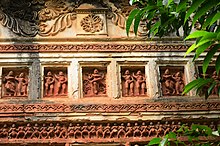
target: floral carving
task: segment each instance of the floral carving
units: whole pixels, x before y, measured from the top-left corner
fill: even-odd
[[[164,68],[161,67],[161,69],[162,77],[161,75],[162,89],[163,95],[173,96],[178,95],[178,96],[182,95],[183,90],[184,86],[184,79],[183,72],[184,72],[183,68],[178,67],[174,67]]]
[[[83,91],[85,96],[97,96],[106,95],[106,81],[105,77],[106,75],[106,71],[102,70],[103,71],[98,71],[100,70],[96,68],[92,70],[89,68],[84,68],[83,75]]]
[[[10,69],[3,69],[3,96],[5,97],[10,96],[8,97],[25,96],[23,97],[27,96],[28,79],[27,77],[28,73],[27,69],[19,69],[14,68]]]
[[[89,15],[83,18],[80,23],[82,28],[83,28],[84,31],[92,33],[99,32],[102,30],[103,30],[103,26],[104,24],[102,19],[97,15],[93,14],[89,14]]]
[[[19,36],[32,37],[36,36],[37,34],[41,36],[48,36],[55,35],[60,32],[65,30],[67,28],[71,27],[73,21],[76,17],[76,9],[83,3],[99,4],[103,7],[108,9],[108,18],[111,19],[114,24],[122,28],[125,28],[125,23],[127,15],[131,11],[131,6],[129,6],[128,1],[111,2],[107,0],[94,1],[88,0],[90,1],[78,0],[74,1],[68,0],[64,1],[60,0],[31,0],[27,2],[26,0],[20,0],[19,2],[15,0],[11,0],[9,1],[0,1],[0,5],[1,9],[0,14],[0,21],[2,25],[6,27]],[[91,27],[86,26],[86,31],[89,30],[89,32],[97,32],[102,30],[103,22],[96,16],[91,16],[93,23],[99,22],[99,24],[94,24],[96,25]]]

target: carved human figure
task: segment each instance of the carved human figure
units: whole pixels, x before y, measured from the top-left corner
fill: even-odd
[[[48,137],[48,133],[46,124],[44,123],[42,127],[40,129],[40,138],[47,138]]]
[[[93,73],[89,75],[88,74],[88,79],[92,86],[92,90],[94,94],[98,94],[100,89],[99,88],[101,82],[104,78],[104,74],[99,73],[98,69],[94,69]]]
[[[45,79],[45,96],[49,96],[53,95],[54,90],[54,86],[55,80],[51,72],[52,71],[48,71],[46,76],[44,77]]]
[[[141,70],[138,70],[136,74],[134,73],[133,72],[133,76],[136,80],[135,84],[136,94],[137,96],[141,95],[145,95],[146,85],[146,79],[144,75],[142,74]]]
[[[130,123],[127,123],[126,132],[125,137],[132,137],[133,135],[133,128]]]
[[[82,137],[84,138],[88,138],[89,136],[89,132],[87,123],[84,123],[84,126],[82,126]]]
[[[173,76],[170,74],[169,69],[166,69],[163,75],[162,74],[162,79],[165,85],[165,93],[163,94],[167,95],[171,95],[175,94],[175,89],[174,85]]]
[[[55,74],[55,78],[56,78],[58,82],[57,85],[57,96],[58,94],[65,95],[66,90],[67,86],[67,78],[64,74],[63,71],[60,71],[58,75]]]
[[[27,91],[28,81],[25,77],[25,75],[22,71],[22,73],[20,73],[20,75],[15,77],[15,80],[18,82],[17,87],[17,95],[20,96],[27,96]]]
[[[106,138],[110,138],[111,130],[110,132],[111,128],[109,122],[104,128],[103,137]]]
[[[25,138],[30,138],[33,132],[33,130],[30,124],[29,122],[25,128]]]
[[[184,86],[184,82],[180,72],[177,72],[173,77],[173,78],[175,81],[175,89],[176,95],[180,95],[183,91]]]
[[[122,76],[125,81],[124,85],[125,89],[125,95],[123,96],[130,96],[128,95],[133,96],[134,94],[134,80],[132,75],[131,75],[129,70],[127,70],[123,73],[125,74]]]
[[[94,123],[91,123],[90,127],[88,128],[90,129],[89,134],[89,138],[94,138],[96,135],[96,131],[97,133],[96,129],[96,125],[95,127]]]
[[[24,138],[25,134],[25,131],[24,126],[19,126],[17,132],[18,130],[17,135],[16,139],[17,138],[22,138],[20,139]]]
[[[48,138],[54,138],[55,135],[54,131],[55,129],[52,123],[51,122],[47,130],[48,132]]]
[[[121,123],[120,127],[119,125],[118,128],[117,138],[121,138],[125,137],[126,132],[125,134],[125,128],[124,123]]]
[[[74,132],[75,130],[74,135],[76,139],[81,138],[82,138],[82,135],[81,128],[80,124],[77,124],[75,127]]]
[[[134,133],[133,131],[134,134],[132,135],[135,137],[140,137],[141,135],[140,127],[137,122],[136,122],[133,128]]]
[[[218,75],[216,71],[214,71],[211,78],[214,79],[215,82],[218,83],[220,81],[220,77]],[[212,92],[213,95],[218,95],[218,89],[219,85],[220,84],[216,84],[213,89]]]
[[[33,128],[34,130],[33,135],[32,133],[31,138],[39,138],[40,136],[40,134],[39,129],[40,129],[37,123],[36,123]]]
[[[12,125],[8,132],[9,134],[9,138],[11,138],[11,139],[16,137],[17,135],[17,127],[16,129],[15,124],[12,124]]]
[[[16,88],[15,79],[14,72],[13,71],[9,71],[9,73],[4,77],[4,81],[6,82],[4,86],[5,86],[5,92],[6,90],[5,94],[9,96],[16,96]]]
[[[101,123],[97,128],[96,132],[96,136],[99,138],[103,138],[103,127]]]
[[[0,138],[8,138],[8,131],[7,124],[4,124],[4,125],[1,132],[0,133]]]
[[[68,136],[69,138],[73,138],[74,136],[74,128],[72,123],[70,123],[68,127]]]

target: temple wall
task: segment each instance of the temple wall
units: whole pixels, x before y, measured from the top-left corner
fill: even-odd
[[[196,62],[192,62],[193,54],[183,57],[186,51],[192,42],[184,42],[172,35],[165,38],[147,38],[146,33],[145,22],[141,22],[137,36],[131,30],[129,38],[125,30],[125,22],[131,9],[127,2],[101,1],[97,2],[77,0],[78,4],[68,1],[30,1],[29,5],[23,1],[19,4],[11,0],[0,2],[1,7],[0,44],[0,145],[26,145],[47,146],[48,144],[56,146],[95,145],[99,146],[132,145],[138,144],[143,145],[153,137],[166,135],[170,131],[174,132],[183,124],[190,125],[194,123],[205,124],[215,130],[219,122],[220,101],[214,90],[210,98],[198,97],[194,90],[186,94],[182,94],[185,85],[201,75],[201,63],[205,53]],[[210,77],[214,77],[214,67],[210,66],[207,73]]]

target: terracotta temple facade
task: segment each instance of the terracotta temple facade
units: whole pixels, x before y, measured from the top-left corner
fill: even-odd
[[[196,62],[192,62],[193,54],[183,57],[185,52],[192,42],[183,43],[179,38],[170,36],[162,39],[157,38],[151,39],[147,38],[145,22],[140,23],[138,35],[134,36],[131,29],[131,35],[127,37],[125,29],[125,23],[129,13],[134,8],[128,5],[128,1],[102,0],[93,1],[89,0],[78,0],[74,1],[68,0],[1,0],[0,5],[0,77],[0,145],[13,146],[23,145],[30,146],[84,146],[88,145],[107,146],[141,146],[147,143],[153,137],[166,135],[170,131],[174,132],[183,124],[190,125],[194,123],[209,125],[214,131],[219,123],[220,113],[220,101],[215,88],[209,100],[196,96],[194,91],[184,95],[182,93],[185,85],[201,75],[202,57]],[[211,66],[207,74],[216,80],[220,78]]]

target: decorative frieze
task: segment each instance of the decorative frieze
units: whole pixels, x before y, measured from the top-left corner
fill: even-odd
[[[155,137],[164,136],[170,132],[176,132],[180,128],[183,123],[191,128],[192,122],[189,120],[185,122],[175,120],[173,121],[160,121],[162,122],[152,121],[118,122],[111,122],[93,123],[91,122],[77,123],[69,121],[55,122],[57,121],[51,122],[31,122],[9,123],[11,122],[5,123],[0,123],[1,126],[0,131],[0,136],[1,142],[5,142],[5,140],[28,140],[41,139],[43,143],[44,140],[57,139],[63,139],[61,140],[70,139],[76,141],[81,141],[85,140],[89,141],[95,139],[92,141],[98,142],[102,142],[108,139],[117,139],[123,142],[129,140],[133,138],[143,139]],[[205,124],[209,126],[212,130],[216,130],[218,122],[214,121],[211,122],[202,120],[196,121],[200,124]]]
[[[166,96],[181,96],[185,85],[184,71],[184,67],[176,66],[167,66],[165,67],[160,67],[161,80],[162,90],[162,94]]]
[[[40,44],[32,45],[34,44],[29,44],[23,45],[25,44],[4,45],[0,45],[0,51],[8,53],[9,52],[57,52],[61,52],[59,51],[66,52],[79,52],[77,51],[84,52],[98,51],[103,52],[131,52],[129,51],[136,52],[156,52],[158,51],[165,52],[169,51],[174,52],[184,52],[188,49],[189,45],[169,45],[163,44],[159,45],[141,44],[123,44],[119,43],[115,44],[107,43],[105,44]]]
[[[83,67],[82,71],[83,89],[83,93],[84,97],[89,97],[102,96],[106,96],[106,80],[107,68],[100,67],[96,68],[92,67]]]
[[[28,85],[29,81],[28,76],[29,73],[28,68],[22,68],[10,67],[8,68],[3,68],[2,71],[2,77],[3,75],[2,82],[2,97],[27,97],[28,95]]]
[[[67,72],[67,68],[63,67],[57,67],[59,68],[51,67],[45,67],[44,70],[44,95],[45,97],[58,96],[66,96],[68,92],[68,81]]]

